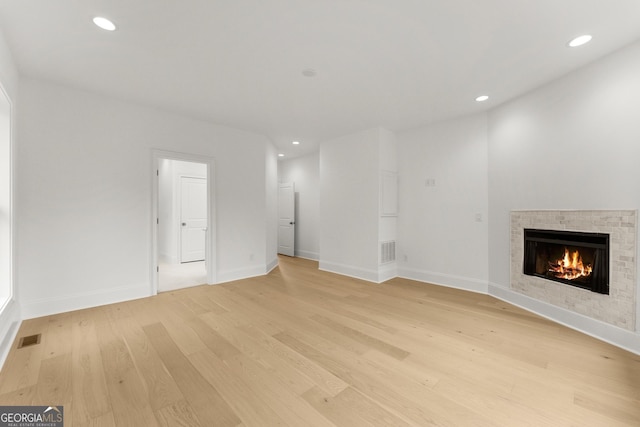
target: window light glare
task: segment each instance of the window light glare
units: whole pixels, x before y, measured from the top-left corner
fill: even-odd
[[[293,141],[292,144],[294,145],[298,145],[301,143],[298,141]]]
[[[489,96],[485,95],[481,95],[474,99],[478,102],[483,102],[489,99]]]
[[[278,156],[279,157],[284,157],[284,154],[283,153],[279,153]]]
[[[571,40],[568,44],[569,47],[577,47],[585,44],[591,41],[593,36],[589,35],[582,35]]]
[[[102,17],[94,17],[93,20],[94,24],[103,29],[109,31],[114,31],[116,28],[115,24],[111,21],[106,18]]]

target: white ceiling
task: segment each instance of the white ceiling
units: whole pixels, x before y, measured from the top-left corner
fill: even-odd
[[[379,125],[397,131],[491,108],[634,41],[640,39],[640,0],[101,0],[1,0],[0,25],[22,74],[108,95],[267,135],[288,157],[314,150],[319,141]],[[91,21],[97,14],[114,20],[119,29],[112,33],[96,28]],[[572,50],[565,45],[571,38],[586,33],[594,35],[592,43]],[[492,98],[484,104],[476,103],[473,98],[486,93]],[[303,77],[302,70],[310,68],[318,72],[316,77]],[[293,139],[302,141],[300,146],[291,146]]]

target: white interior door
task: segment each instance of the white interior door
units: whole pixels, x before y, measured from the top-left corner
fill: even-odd
[[[293,183],[284,183],[279,185],[279,193],[278,197],[279,207],[278,247],[278,253],[289,256],[294,256],[295,250],[294,244],[295,240],[295,195]]]
[[[205,178],[180,177],[180,194],[181,218],[180,231],[181,263],[200,261],[204,260],[205,256],[207,219],[207,184]]]

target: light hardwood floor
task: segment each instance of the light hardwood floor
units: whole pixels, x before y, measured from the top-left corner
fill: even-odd
[[[640,426],[640,357],[541,318],[491,297],[400,279],[377,285],[316,270],[317,262],[283,257],[278,268],[266,276],[215,286],[199,286],[139,300],[23,321],[18,337],[42,332],[41,344],[11,351],[0,375],[0,405],[64,405],[66,426],[327,426],[387,425],[392,426]]]

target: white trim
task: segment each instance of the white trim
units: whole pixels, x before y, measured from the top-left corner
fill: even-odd
[[[296,250],[295,256],[298,257],[306,259],[315,261],[319,261],[319,253],[315,252],[300,250]]]
[[[251,278],[253,277],[264,276],[267,271],[266,265],[255,265],[250,267],[236,269],[223,271],[218,271],[218,281],[214,284],[220,284],[233,281]]]
[[[378,274],[378,283],[382,283],[392,279],[398,277],[398,273],[397,262],[386,264],[379,267]]]
[[[342,275],[350,277],[375,283],[380,283],[378,280],[378,270],[370,270],[341,264],[324,261],[319,261],[319,270],[325,271]]]
[[[475,279],[461,276],[457,276],[433,272],[422,270],[406,268],[398,268],[398,276],[403,278],[453,288],[479,293],[486,294],[488,293],[488,282],[483,280]]]
[[[28,319],[77,310],[105,305],[147,297],[149,296],[149,288],[147,283],[140,283],[140,284],[109,289],[93,292],[79,293],[67,295],[60,297],[44,298],[30,301],[21,305],[23,319]]]
[[[14,341],[21,323],[20,305],[11,298],[0,310],[0,337],[2,338],[0,341],[0,370],[6,360],[6,359]]]
[[[554,305],[541,301],[513,291],[493,283],[489,283],[489,295],[548,319],[554,322],[629,351],[636,354],[640,355],[640,335],[636,333],[618,327]]]
[[[158,275],[157,268],[159,264],[158,247],[158,224],[157,226],[159,190],[157,171],[159,170],[160,160],[164,159],[202,163],[207,164],[207,192],[208,196],[207,217],[207,233],[205,262],[207,274],[207,283],[212,284],[217,283],[216,240],[217,242],[215,206],[215,163],[213,158],[207,156],[152,149],[152,158],[151,177],[152,181],[151,214],[151,235],[150,258],[150,285],[151,295],[156,295],[158,291]]]
[[[276,256],[271,262],[267,263],[266,268],[266,274],[268,274],[272,271],[277,267],[278,267],[278,259]]]

